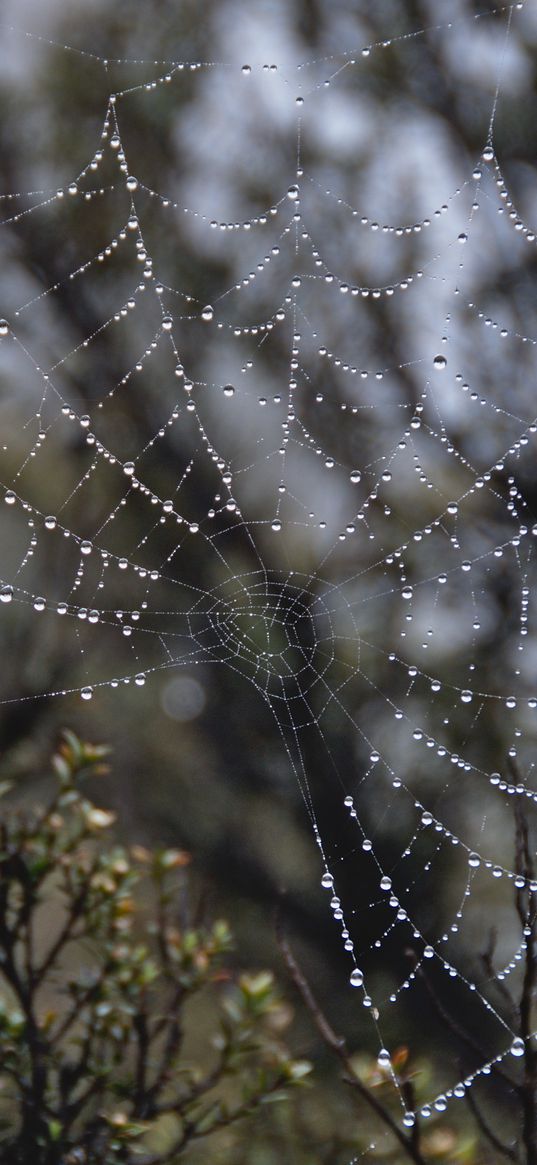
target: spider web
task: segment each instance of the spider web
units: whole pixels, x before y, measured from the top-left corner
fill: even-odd
[[[537,237],[515,206],[494,145],[505,63],[523,4],[502,7],[482,152],[458,162],[458,182],[440,156],[415,164],[407,197],[388,141],[378,143],[377,179],[351,186],[322,157],[323,135],[337,131],[339,94],[363,100],[373,62],[401,43],[419,48],[422,29],[321,59],[291,63],[112,60],[75,50],[106,90],[102,128],[90,160],[42,189],[3,195],[2,237],[8,254],[12,230],[29,220],[56,240],[62,273],[51,286],[27,272],[5,290],[0,335],[8,438],[2,449],[2,620],[31,620],[42,649],[60,638],[66,667],[60,685],[45,694],[103,701],[123,684],[141,688],[199,664],[231,668],[267,706],[289,770],[299,786],[321,856],[320,876],[347,956],[349,981],[368,1014],[380,1067],[390,1067],[382,1023],[405,993],[418,992],[424,967],[471,1012],[487,1054],[413,1113],[400,1095],[403,1126],[442,1111],[525,1047],[493,991],[518,972],[529,937],[506,925],[503,966],[490,985],[465,956],[474,933],[484,941],[491,910],[506,918],[514,890],[537,890],[509,858],[512,802],[534,809],[535,649],[530,623],[537,530],[525,493],[535,452],[535,338],[520,331],[513,272]],[[134,128],[138,104],[180,104],[198,86],[197,113],[189,109],[177,131],[185,150],[212,154],[213,182],[187,179],[188,205],[149,174]],[[342,809],[340,833],[327,836],[317,809],[318,787],[308,768],[312,751],[322,755],[323,782]],[[269,127],[245,158],[232,119],[247,104]],[[431,871],[449,881],[450,919],[437,916],[427,893]],[[478,15],[428,30],[442,40],[470,34],[494,18]],[[233,173],[251,176],[250,206],[235,208],[236,187],[223,176],[226,150]],[[191,283],[173,285],[173,250],[188,238]],[[205,293],[204,263],[234,271],[231,282]],[[343,764],[332,745],[340,727],[356,741],[356,756]],[[61,320],[65,300],[82,305],[78,334]],[[153,433],[142,447],[129,417],[142,411]],[[486,284],[495,263],[507,272],[504,286]],[[273,182],[272,198],[261,206],[256,190]],[[360,883],[377,885],[374,899],[361,899]],[[376,973],[382,956],[392,967],[391,980]],[[35,38],[48,53],[74,50]],[[404,199],[420,216],[399,217]],[[6,693],[4,703],[38,697],[30,696]],[[409,973],[404,951],[416,953]]]

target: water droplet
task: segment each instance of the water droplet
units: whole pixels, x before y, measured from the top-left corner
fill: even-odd
[[[131,461],[124,462],[123,471],[126,475],[131,476],[135,473],[135,463]]]
[[[96,609],[91,609],[88,614],[88,620],[90,623],[95,624],[99,621],[99,611]]]
[[[144,673],[138,673],[135,677],[135,684],[138,686],[142,686],[144,685],[146,681],[146,677]]]
[[[173,325],[173,318],[169,315],[165,315],[162,320],[162,328],[164,331],[171,332]]]
[[[401,593],[403,599],[408,600],[412,599],[413,591],[411,586],[404,586]]]
[[[297,185],[293,185],[288,188],[287,193],[287,197],[291,200],[296,201],[299,196],[299,188]]]
[[[79,420],[80,425],[85,428],[89,428],[91,423],[91,419],[89,415],[82,415]]]
[[[474,852],[471,852],[468,857],[468,863],[470,867],[475,869],[480,866],[480,858],[478,854]]]
[[[382,876],[380,883],[380,887],[383,891],[387,891],[391,890],[392,884],[391,879],[387,876]]]
[[[4,603],[8,603],[12,601],[13,595],[13,587],[9,585],[4,585],[0,590],[0,600]]]
[[[214,310],[211,304],[207,304],[203,309],[201,314],[201,318],[206,322],[212,321],[214,314]]]
[[[483,151],[482,157],[485,162],[491,162],[494,157],[494,153],[493,149],[491,145],[487,145]]]
[[[120,558],[118,561],[118,569],[123,570],[127,569],[128,565],[128,560],[125,558]]]
[[[46,605],[46,601],[44,597],[39,596],[34,599],[33,606],[36,611],[41,612],[45,609]]]
[[[244,64],[241,70],[243,75],[249,75],[251,72],[251,66],[248,64]]]
[[[513,1056],[518,1058],[524,1055],[525,1051],[525,1045],[523,1040],[519,1036],[513,1040],[510,1051]]]
[[[223,389],[223,392],[226,397],[232,397],[234,394],[235,390],[234,386],[230,384],[226,384]]]
[[[461,693],[461,702],[468,703],[472,701],[473,695],[472,691],[468,690],[463,690]]]
[[[56,517],[52,515],[45,516],[44,524],[47,530],[54,530],[57,524],[57,520]]]
[[[126,181],[126,187],[130,192],[134,192],[138,186],[138,182],[137,178],[133,176],[129,176]]]
[[[355,968],[352,972],[350,978],[350,983],[352,987],[362,987],[364,980],[363,972],[359,968]]]
[[[326,872],[323,876],[321,882],[322,887],[326,889],[332,889],[334,881],[333,877],[330,873]]]
[[[386,1048],[382,1048],[379,1052],[377,1059],[377,1061],[380,1067],[386,1069],[390,1067],[391,1063],[391,1058],[389,1053]]]
[[[446,357],[441,354],[439,354],[434,357],[433,362],[433,367],[438,371],[443,371],[447,365],[447,361]]]
[[[92,550],[92,544],[89,540],[85,540],[80,543],[80,550],[81,554],[86,556],[90,554]]]
[[[82,688],[80,694],[82,699],[86,700],[90,700],[93,695],[93,687],[87,686]]]
[[[9,331],[9,325],[5,319],[0,319],[0,336],[6,336]]]
[[[274,532],[278,532],[282,529],[281,523],[279,520],[275,519],[271,524],[271,527]]]
[[[16,494],[12,491],[7,491],[5,495],[5,502],[7,505],[11,505],[15,504],[16,498]]]
[[[361,480],[361,472],[358,470],[353,470],[350,475],[350,481],[354,484],[358,484]]]

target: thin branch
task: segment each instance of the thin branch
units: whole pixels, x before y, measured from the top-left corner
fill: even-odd
[[[68,912],[64,923],[43,959],[39,967],[34,970],[34,981],[36,986],[40,984],[55,962],[58,956],[69,942],[84,937],[83,933],[77,935],[72,933],[77,922],[84,914],[88,897],[91,887],[91,881],[98,868],[98,856],[96,856],[90,866],[78,891],[72,898]]]
[[[356,1073],[344,1039],[336,1034],[321,1009],[299,965],[283,932],[280,916],[276,922],[276,931],[278,944],[288,971],[323,1041],[341,1064],[344,1070],[344,1079],[361,1097],[391,1132],[408,1157],[418,1165],[425,1165],[425,1160],[421,1154],[415,1129],[410,1137],[406,1136],[389,1112]]]
[[[423,982],[438,1015],[449,1029],[482,1063],[487,1061],[489,1057],[482,1047],[453,1017],[447,1010],[437,994],[422,966],[416,966],[415,973]],[[511,1089],[516,1090],[516,1085],[509,1075],[497,1064],[491,1064],[491,1072],[505,1083]],[[415,953],[411,952],[414,959]]]
[[[524,887],[517,889],[516,900],[517,910],[523,931],[526,935],[526,953],[523,982],[519,1008],[520,1019],[519,1032],[524,1044],[524,1080],[519,1090],[522,1106],[522,1140],[526,1156],[526,1165],[537,1165],[537,1054],[532,1040],[533,1026],[532,1019],[534,998],[537,985],[536,930],[536,914],[537,896],[530,887],[535,878],[535,870],[530,849],[527,820],[518,798],[515,802],[515,850],[516,873],[525,879]]]
[[[508,988],[504,982],[497,979],[496,969],[494,963],[494,957],[497,940],[497,932],[495,927],[490,929],[488,945],[486,949],[482,953],[480,957],[485,972],[492,985],[497,989],[498,993],[503,1000],[512,1016],[516,1012],[517,1006]]]
[[[499,1139],[490,1127],[485,1119],[478,1106],[472,1089],[465,1089],[465,1099],[471,1112],[475,1122],[480,1131],[497,1152],[514,1162],[518,1162],[519,1158],[516,1149],[506,1145]]]

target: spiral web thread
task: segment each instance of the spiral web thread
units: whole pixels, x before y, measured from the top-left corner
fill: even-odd
[[[497,1051],[412,1114],[400,1095],[403,1125],[444,1110],[525,1047],[492,1001],[490,985],[457,964],[457,939],[502,879],[508,888],[537,889],[495,849],[500,822],[517,797],[531,814],[535,805],[533,749],[537,711],[530,618],[536,527],[517,483],[517,467],[535,454],[537,421],[531,385],[536,339],[520,332],[505,299],[490,307],[479,299],[482,246],[534,247],[537,237],[513,203],[494,146],[495,117],[502,96],[502,59],[523,4],[503,9],[504,29],[487,139],[458,184],[416,222],[376,221],[301,162],[310,122],[341,81],[391,46],[390,40],[284,70],[260,63],[106,61],[95,54],[81,53],[113,80],[97,150],[83,168],[52,189],[3,195],[2,233],[34,216],[61,246],[71,230],[82,233],[87,206],[114,204],[118,228],[97,253],[66,266],[63,278],[8,305],[0,325],[2,367],[26,392],[10,404],[18,419],[16,465],[10,443],[3,445],[1,483],[6,509],[0,614],[43,620],[73,647],[72,686],[47,694],[101,698],[122,683],[142,687],[166,672],[208,663],[230,668],[252,684],[268,708],[308,812],[324,866],[322,880],[349,962],[349,978],[370,1017],[381,1069],[389,1071],[390,1057],[382,1039],[382,1017],[417,983],[421,967],[432,965],[471,997],[494,1031]],[[238,103],[249,85],[265,86],[265,101],[286,102],[287,133],[296,143],[296,167],[272,204],[239,221],[217,218],[218,187],[203,192],[202,208],[184,205],[142,179],[122,133],[131,100],[155,101],[161,90],[223,75]],[[166,281],[166,253],[178,218],[190,223],[195,246],[233,254],[238,277],[210,302]],[[422,266],[366,286],[349,281],[341,248],[336,272],[324,250],[325,221],[334,219],[349,248],[364,247],[383,273],[397,247],[424,239]],[[519,595],[519,624],[505,677],[484,677],[481,651],[499,571]],[[302,744],[312,736],[324,753],[326,775],[354,830],[353,848],[325,843]],[[449,857],[456,894],[451,925],[440,931],[413,911],[414,893],[426,896],[426,873]],[[399,299],[399,359],[369,366],[362,312]],[[146,447],[132,449],[117,426],[117,400],[127,414],[132,383],[139,385],[159,420]],[[61,294],[75,297],[83,286],[99,321],[82,339],[47,326]],[[512,776],[479,767],[480,721],[488,714],[500,718],[508,736]],[[402,838],[399,861],[389,870],[361,822],[360,805],[370,798]],[[385,945],[411,943],[419,951],[416,964],[385,992],[374,977],[375,957]],[[325,726],[339,722],[354,733],[363,762],[359,780],[338,770]],[[379,891],[373,903],[338,895],[339,880],[358,855],[374,869]],[[83,473],[71,482],[54,476],[54,458],[75,439],[84,445]],[[159,452],[170,439],[176,451],[177,485],[171,499],[158,494]],[[483,811],[474,821],[456,815],[456,783],[482,799]],[[102,339],[124,369],[115,383],[102,383]],[[53,554],[62,566],[47,594],[39,587],[41,558]],[[502,985],[524,961],[526,934],[495,977]],[[77,380],[92,380],[92,408],[81,412],[73,387]],[[195,582],[200,542],[214,583],[209,590]],[[287,354],[287,368],[268,372],[274,339]],[[95,522],[95,485],[111,499],[108,514]],[[363,948],[360,919],[367,908],[376,936]],[[213,489],[209,506],[195,486],[198,465]],[[146,531],[135,546],[129,540],[131,511]],[[460,751],[449,746],[451,720],[459,725]],[[435,30],[445,38],[458,28],[456,21]],[[383,668],[396,676],[389,690],[382,681]],[[391,623],[391,651],[385,651],[385,623]],[[445,642],[453,637],[458,651],[445,657]],[[422,29],[394,40],[420,40]],[[460,21],[469,30],[486,16]],[[473,432],[473,445],[453,434]],[[400,386],[417,385],[414,400]],[[412,865],[417,849],[428,861]]]

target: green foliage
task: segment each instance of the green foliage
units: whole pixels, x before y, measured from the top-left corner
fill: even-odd
[[[178,1161],[192,1144],[247,1117],[269,1101],[282,1101],[309,1073],[310,1064],[293,1058],[281,1037],[292,1014],[279,995],[271,972],[234,975],[225,965],[233,940],[225,921],[208,922],[192,913],[188,890],[188,853],[171,849],[151,851],[135,845],[130,851],[103,840],[114,823],[114,814],[95,805],[84,792],[85,779],[106,772],[106,749],[82,743],[66,731],[52,763],[56,789],[46,807],[30,811],[8,809],[0,826],[0,1158],[17,1165],[112,1165],[117,1162],[150,1165]],[[202,1029],[201,1052],[199,1034],[192,1057],[187,1049],[192,1025]]]

